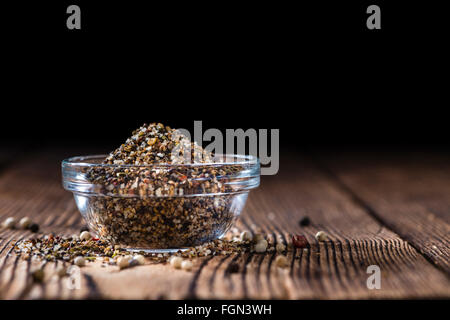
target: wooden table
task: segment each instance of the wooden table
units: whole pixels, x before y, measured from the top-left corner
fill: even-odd
[[[248,254],[197,259],[193,272],[176,270],[165,265],[145,265],[119,271],[115,266],[104,268],[98,262],[92,262],[82,269],[80,290],[70,290],[65,279],[61,280],[51,274],[60,263],[28,262],[11,252],[15,241],[32,235],[29,231],[5,230],[0,231],[0,299],[54,299],[93,298],[136,299],[178,299],[189,298],[212,299],[350,299],[383,298],[450,298],[450,157],[446,155],[407,154],[356,154],[300,155],[286,153],[282,156],[279,175],[263,177],[260,188],[251,192],[247,205],[237,225],[239,229],[261,230],[270,238],[276,238],[279,233],[287,240],[294,234],[304,234],[312,245],[309,251],[298,250],[288,254],[290,268],[280,269],[273,264],[276,254]],[[0,220],[13,216],[19,218],[28,216],[39,223],[43,232],[65,235],[78,233],[83,224],[71,194],[62,189],[60,178],[60,160],[67,156],[90,152],[55,150],[25,153],[0,150]],[[381,271],[381,289],[369,290],[366,286],[368,265],[378,265]],[[33,284],[28,272],[41,264],[47,273],[43,284]],[[319,229],[329,233],[330,241],[318,243],[313,236]],[[298,221],[303,216],[310,216],[312,223],[308,228],[299,226]],[[240,265],[239,273],[230,272],[229,265],[234,262]]]

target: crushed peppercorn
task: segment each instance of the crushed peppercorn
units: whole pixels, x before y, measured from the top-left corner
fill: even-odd
[[[152,123],[135,130],[130,138],[105,159],[102,166],[89,168],[86,172],[87,179],[100,188],[105,196],[90,197],[88,223],[89,229],[96,233],[100,239],[134,248],[162,249],[167,248],[178,248],[198,245],[216,238],[227,231],[236,219],[232,209],[233,195],[228,194],[233,188],[225,183],[224,177],[242,170],[242,166],[229,164],[221,167],[211,166],[176,166],[189,163],[200,164],[220,163],[221,159],[213,159],[214,155],[205,150],[177,131],[161,124]]]

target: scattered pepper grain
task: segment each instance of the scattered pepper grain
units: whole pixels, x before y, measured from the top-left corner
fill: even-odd
[[[145,264],[145,257],[142,255],[135,255],[133,258],[133,260],[137,261],[138,264],[141,265]]]
[[[302,217],[299,221],[299,225],[303,227],[308,226],[311,224],[311,221],[309,217],[307,216]]]
[[[293,235],[292,238],[292,242],[294,247],[297,248],[303,248],[307,247],[309,243],[308,242],[305,236],[301,235]]]
[[[12,217],[8,217],[3,223],[3,226],[6,228],[12,229],[14,228],[16,223],[16,219]]]
[[[316,239],[320,242],[326,241],[328,239],[328,235],[323,231],[319,231],[315,236]]]
[[[74,264],[80,267],[85,266],[85,264],[86,262],[84,257],[80,256],[76,257],[74,260]]]
[[[193,263],[189,260],[184,260],[181,264],[181,269],[188,271],[192,270],[193,266]]]
[[[130,260],[131,260],[130,256],[121,256],[117,258],[117,264],[121,270],[122,269],[127,268],[130,264]]]
[[[39,231],[39,225],[36,223],[32,223],[34,224],[31,224],[29,228],[31,232],[36,233]]]
[[[275,265],[278,267],[284,268],[288,266],[289,264],[287,259],[286,256],[282,255],[278,255],[275,259]]]
[[[30,226],[32,222],[30,218],[28,217],[24,217],[19,221],[19,225],[21,229],[26,229]]]
[[[183,259],[182,258],[177,256],[172,256],[174,257],[171,257],[170,261],[170,265],[173,267],[177,269],[180,269],[182,265],[183,261]]]
[[[268,243],[264,238],[256,243],[255,248],[254,248],[257,253],[262,253],[266,252],[268,244]]]
[[[84,241],[89,240],[93,237],[91,235],[88,231],[84,231],[82,232],[81,232],[80,236],[80,240]]]
[[[253,239],[252,234],[248,231],[247,230],[243,231],[240,235],[240,240],[243,241],[252,241]]]
[[[286,246],[282,243],[277,243],[276,247],[276,251],[279,253],[285,252],[286,250]]]

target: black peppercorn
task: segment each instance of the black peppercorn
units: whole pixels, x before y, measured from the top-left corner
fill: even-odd
[[[32,224],[31,224],[29,228],[31,232],[34,232],[35,233],[39,231],[39,225],[35,223],[34,223]]]
[[[87,231],[88,233],[89,230],[87,226],[83,226],[80,230],[80,234],[85,231]]]
[[[304,227],[305,226],[309,226],[311,223],[311,221],[309,217],[307,216],[303,217],[302,217],[299,222],[300,226]]]

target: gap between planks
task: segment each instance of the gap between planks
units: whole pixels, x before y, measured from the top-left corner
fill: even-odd
[[[366,201],[350,186],[338,175],[339,174],[317,156],[311,155],[311,159],[316,165],[318,169],[324,173],[324,175],[328,176],[331,182],[333,183],[344,192],[348,194],[350,198],[354,203],[362,208],[381,225],[395,233],[405,242],[415,249],[419,254],[423,256],[425,260],[429,262],[432,266],[445,274],[450,278],[450,266],[438,263],[430,253],[422,246],[413,239],[396,227],[395,223],[389,221]]]

